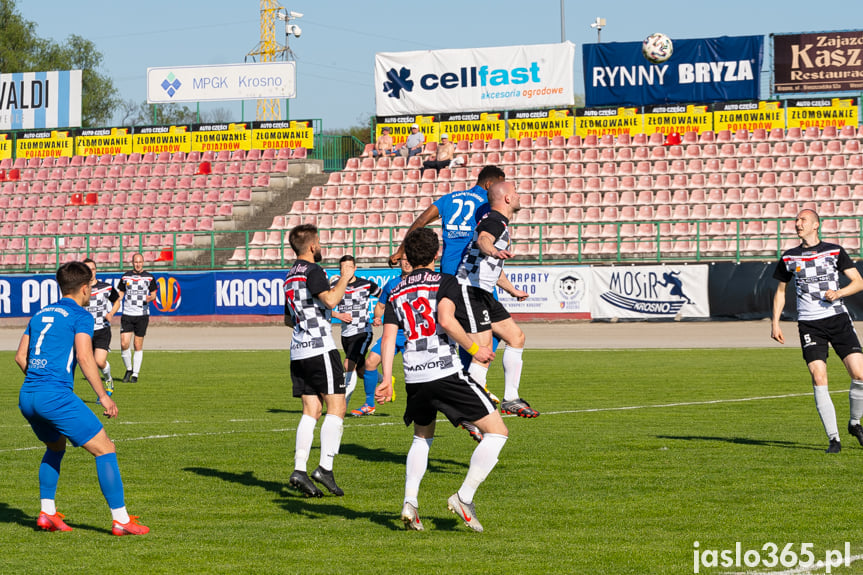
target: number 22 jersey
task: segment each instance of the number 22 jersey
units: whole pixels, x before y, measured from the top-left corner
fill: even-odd
[[[404,330],[406,342],[403,354],[403,361],[406,384],[424,383],[445,377],[461,370],[457,344],[450,339],[443,328],[437,322],[437,310],[439,301],[446,298],[458,303],[461,293],[459,285],[454,276],[419,268],[403,278],[391,292],[385,308],[384,323],[396,325]]]

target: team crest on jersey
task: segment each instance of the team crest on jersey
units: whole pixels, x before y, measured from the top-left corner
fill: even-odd
[[[164,313],[168,313],[175,312],[180,307],[182,298],[181,293],[181,287],[179,281],[173,277],[161,277],[156,280],[158,287],[157,297],[154,301],[155,308]]]

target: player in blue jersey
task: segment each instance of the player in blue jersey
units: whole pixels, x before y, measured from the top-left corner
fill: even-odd
[[[111,510],[113,520],[112,531],[114,535],[142,535],[149,532],[149,528],[137,522],[137,517],[127,515],[124,499],[124,490],[114,446],[98,418],[73,391],[74,372],[77,363],[102,404],[103,415],[109,418],[118,416],[118,408],[102,385],[92,348],[94,319],[84,307],[90,303],[92,271],[82,262],[69,262],[60,267],[56,275],[62,297],[59,301],[40,310],[30,321],[20,341],[15,360],[26,376],[19,394],[19,408],[37,436],[47,447],[39,469],[41,511],[36,523],[39,528],[50,531],[68,531],[72,529],[63,521],[64,515],[56,511],[55,497],[61,464],[66,448],[67,438],[75,446],[81,446],[95,457],[97,473],[101,489]]]
[[[363,376],[364,388],[366,395],[366,402],[359,408],[352,410],[351,415],[360,416],[373,414],[375,410],[375,389],[379,382],[379,375],[378,368],[381,363],[381,338],[379,338],[369,352],[365,360],[365,370]],[[402,271],[401,275],[390,280],[383,288],[373,313],[373,325],[377,327],[381,326],[385,307],[391,291],[404,277],[413,271],[405,256],[398,261]],[[396,339],[396,353],[400,353],[404,350],[405,340],[403,331],[399,330]]]

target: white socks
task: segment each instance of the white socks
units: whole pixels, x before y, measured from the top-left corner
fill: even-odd
[[[404,502],[409,503],[418,509],[418,492],[421,481],[427,469],[428,458],[433,438],[421,438],[415,435],[406,460],[406,470],[405,493]]]
[[[828,385],[822,386],[813,386],[816,407],[828,438],[832,440],[839,440],[839,435],[834,405],[828,391]]]
[[[475,362],[471,362],[468,369],[468,373],[471,378],[485,389],[487,385],[487,381],[488,367],[485,367],[480,364]]]
[[[321,451],[320,458],[320,466],[327,471],[332,471],[334,456],[338,453],[343,431],[343,419],[334,415],[326,414],[320,432]]]
[[[349,405],[352,394],[356,388],[357,382],[357,375],[356,371],[349,371],[345,373],[346,393],[345,391],[346,406]]]
[[[133,375],[137,377],[139,373],[141,367],[143,355],[143,350],[139,351],[134,351],[133,360],[133,368],[132,366]]]
[[[302,471],[307,471],[307,463],[313,439],[316,421],[313,417],[303,414],[298,425],[297,430],[295,452],[295,470]]]
[[[54,499],[41,499],[41,511],[49,515],[56,515],[56,507]]]
[[[859,424],[862,416],[863,418],[863,381],[852,379],[849,393],[850,411],[850,423],[853,425]]]
[[[503,355],[503,364],[505,385],[504,396],[504,401],[512,401],[519,398],[518,392],[523,363],[522,358],[523,348],[514,348],[507,345]]]
[[[130,519],[125,506],[115,509],[111,509],[112,519],[122,524],[129,523]]]
[[[485,433],[482,441],[475,449],[472,455],[468,472],[464,482],[458,492],[458,496],[462,502],[470,504],[478,487],[486,478],[497,463],[499,454],[507,440],[507,436],[489,433]]]
[[[127,372],[132,370],[132,363],[131,348],[120,351],[123,362]]]

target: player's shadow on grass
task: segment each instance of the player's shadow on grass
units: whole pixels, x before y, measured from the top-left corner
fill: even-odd
[[[247,471],[240,473],[216,470],[211,468],[191,467],[185,467],[184,471],[194,473],[204,477],[212,477],[220,479],[224,481],[250,486],[259,487],[271,492],[281,495],[288,490],[287,484],[281,482],[264,480],[256,477],[253,471]]]
[[[407,457],[407,449],[410,445],[405,445],[405,452],[394,452],[382,449],[370,448],[363,445],[348,443],[342,443],[339,450],[340,454],[355,456],[359,460],[373,462],[382,462],[393,463],[399,465],[404,465]],[[469,466],[464,462],[448,459],[435,458],[430,455],[428,463],[428,471],[436,473],[447,473],[458,474],[464,472],[460,470],[449,470],[442,466],[452,466],[464,469]]]
[[[17,523],[17,524],[34,531],[41,531],[36,522],[38,517],[28,515],[23,510],[12,507],[5,503],[0,502],[0,523]],[[110,533],[110,529],[96,527],[89,525],[76,523],[67,519],[67,523],[74,529],[80,529],[106,533]]]
[[[266,411],[269,413],[276,414],[297,414],[302,413],[302,409],[295,409],[295,410],[275,408],[270,408]]]
[[[702,441],[721,442],[744,445],[771,447],[777,447],[789,449],[797,449],[823,451],[823,447],[808,445],[789,441],[775,440],[763,440],[741,437],[696,436],[682,436],[658,435],[654,437],[661,439],[666,439],[692,441]]]
[[[404,525],[400,518],[400,502],[389,502],[385,505],[389,508],[385,512],[373,511],[375,512],[360,511],[329,502],[340,500],[327,495],[322,498],[307,498],[293,491],[297,496],[275,501],[281,507],[292,514],[305,516],[311,519],[319,519],[329,516],[339,516],[349,520],[365,520],[375,523],[392,531],[404,531]],[[437,530],[451,531],[457,529],[459,523],[454,517],[438,516],[423,516],[423,520],[432,523]]]

